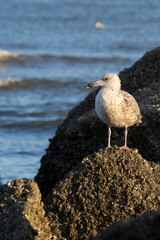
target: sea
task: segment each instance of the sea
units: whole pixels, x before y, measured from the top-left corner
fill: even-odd
[[[92,81],[99,80],[105,73],[118,73],[125,68],[129,67],[146,52],[160,45],[160,1],[156,0],[136,0],[132,1],[124,0],[76,0],[1,0],[0,3],[0,180],[2,184],[17,178],[28,178],[33,179],[37,172],[40,165],[40,160],[49,144],[48,139],[55,135],[57,127],[66,117],[69,111],[86,97],[89,92],[85,86]]]

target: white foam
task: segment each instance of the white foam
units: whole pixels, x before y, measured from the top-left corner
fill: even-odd
[[[22,52],[12,52],[5,50],[1,50],[0,48],[0,61],[4,61],[10,59],[16,58],[20,56],[24,56],[25,54]]]

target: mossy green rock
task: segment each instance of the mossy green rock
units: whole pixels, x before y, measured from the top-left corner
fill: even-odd
[[[67,117],[58,129],[54,138],[50,140],[50,144],[41,160],[41,166],[35,179],[40,187],[43,197],[47,195],[54,186],[56,182],[64,177],[66,173],[73,169],[77,164],[81,162],[83,158],[96,151],[107,146],[108,130],[106,125],[99,120],[95,113],[94,106],[95,97],[99,89],[97,89],[89,94],[83,102],[82,102],[69,113]],[[158,162],[160,158],[160,143],[159,139],[160,133],[160,48],[157,48],[147,53],[130,68],[126,69],[120,73],[122,84],[122,88],[133,94],[138,102],[143,116],[143,124],[138,127],[134,126],[128,129],[128,146],[132,148],[137,148],[144,158],[150,161]],[[111,144],[121,146],[124,144],[124,129],[112,128]]]
[[[56,185],[44,200],[46,213],[50,221],[50,226],[55,235],[58,228],[58,235],[60,231],[62,236],[56,235],[61,239],[74,240],[87,239],[91,236],[95,236],[112,223],[124,219],[134,218],[142,214],[151,210],[157,210],[160,206],[160,166],[152,162],[149,162],[142,158],[142,157],[135,148],[135,150],[127,151],[115,147],[110,149],[97,152],[83,159],[82,164],[81,164],[66,176],[67,177]]]

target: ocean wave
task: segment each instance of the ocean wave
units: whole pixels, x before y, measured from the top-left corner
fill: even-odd
[[[132,61],[128,58],[119,56],[105,57],[81,57],[67,56],[63,56],[59,58],[66,61],[76,62],[89,63],[108,62],[106,63],[112,62],[117,62]]]
[[[5,87],[7,87],[15,85],[20,84],[21,79],[16,79],[8,78],[6,79],[0,79],[0,88]]]
[[[22,52],[10,52],[6,50],[0,50],[0,63],[7,63],[12,62],[16,60],[19,61],[17,60],[22,60],[22,59],[26,60],[28,59],[28,55],[27,55]]]
[[[16,89],[14,88],[21,89],[26,89],[34,86],[46,88],[50,87],[55,88],[68,86],[68,85],[73,83],[75,81],[73,80],[65,82],[52,79],[40,79],[36,78],[28,79],[20,79],[8,78],[6,79],[0,79],[0,89]]]
[[[74,56],[60,56],[49,54],[32,55],[23,53],[24,52],[12,52],[5,50],[0,50],[0,64],[23,64],[29,62],[34,62],[57,61],[77,63],[88,63],[107,62],[122,62],[130,61],[132,60],[127,57],[120,56],[102,57],[98,57]]]
[[[9,123],[5,122],[7,123],[1,123],[1,127],[4,128],[10,129],[10,128],[14,129],[12,128],[25,129],[31,129],[35,128],[56,127],[60,124],[62,123],[63,119],[59,118],[58,118],[54,120],[46,120],[28,121],[17,122]]]

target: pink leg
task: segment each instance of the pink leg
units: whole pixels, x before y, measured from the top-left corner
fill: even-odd
[[[131,149],[127,147],[127,137],[128,131],[127,130],[127,126],[125,126],[125,133],[124,131],[125,137],[125,145],[120,148],[120,149],[129,150]]]
[[[108,127],[108,144],[107,149],[110,148],[111,148],[110,142],[111,132],[111,127]]]

